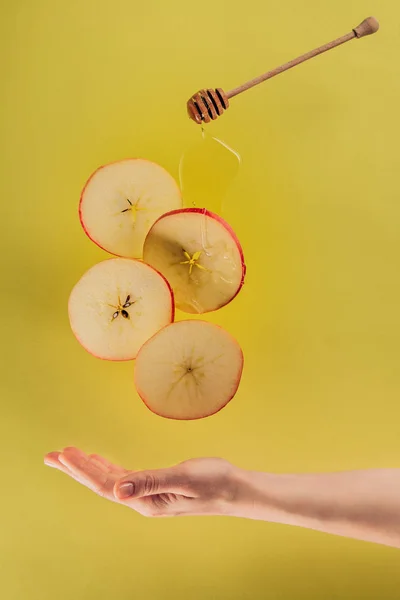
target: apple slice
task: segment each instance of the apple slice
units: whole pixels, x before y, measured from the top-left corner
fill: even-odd
[[[151,228],[145,240],[143,252],[144,260],[164,275],[173,289],[177,308],[188,313],[195,313],[199,314],[214,311],[227,304],[238,294],[243,284],[246,270],[243,253],[240,243],[232,229],[221,217],[204,209],[196,208],[188,208],[169,212],[161,216]]]
[[[149,265],[137,260],[121,258],[114,258],[100,262],[88,270],[81,278],[72,290],[69,300],[69,315],[72,331],[80,343],[88,352],[102,359],[120,361],[134,359],[142,345],[159,330],[174,320],[173,293],[167,281]]]
[[[182,207],[181,193],[177,184],[171,175],[159,165],[144,159],[127,159],[100,167],[92,175],[87,182],[81,195],[79,213],[82,226],[88,237],[104,250],[119,256],[141,258],[145,237],[153,223],[165,212]]]
[[[243,366],[243,353],[237,341],[227,332],[219,326],[201,320],[186,320],[169,325],[161,330],[142,347],[136,359],[134,376],[136,388],[140,396],[149,409],[160,416],[172,419],[191,420],[209,416],[219,411],[234,397],[240,382]]]

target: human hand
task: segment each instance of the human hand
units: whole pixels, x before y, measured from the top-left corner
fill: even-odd
[[[281,475],[243,470],[220,458],[204,458],[192,459],[171,467],[156,470],[130,471],[111,463],[102,457],[94,454],[88,455],[76,448],[67,448],[60,452],[52,452],[46,455],[45,463],[62,471],[101,496],[129,507],[145,516],[210,515],[228,515],[294,525],[358,539],[380,543],[400,548],[400,469],[378,469],[320,474]]]
[[[142,515],[153,517],[187,515],[233,515],[233,508],[239,497],[240,479],[240,470],[223,459],[217,458],[206,458],[192,459],[168,468],[144,471],[130,471],[112,463],[97,454],[88,455],[77,448],[69,447],[60,452],[52,452],[46,455],[44,463],[63,472],[104,498],[128,506]]]

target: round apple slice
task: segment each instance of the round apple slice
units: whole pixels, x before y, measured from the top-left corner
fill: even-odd
[[[159,165],[144,159],[127,159],[100,167],[90,177],[82,192],[79,208],[79,214],[82,226],[88,237],[104,250],[119,256],[141,258],[145,237],[153,223],[165,212],[180,208],[182,204],[181,193],[173,177]]]
[[[90,268],[81,278],[72,290],[69,300],[69,315],[72,331],[80,343],[88,352],[102,359],[120,361],[134,359],[142,345],[159,330],[174,320],[173,293],[167,281],[149,265],[137,260],[120,258],[106,260]]]
[[[168,326],[161,330],[142,347],[137,357],[135,367],[135,385],[140,396],[149,409],[160,416],[172,419],[191,420],[209,416],[219,411],[234,397],[240,382],[243,366],[243,353],[237,341],[222,328],[208,322],[197,320],[185,320]]]
[[[163,274],[169,282],[174,292],[176,306],[184,312],[198,314],[214,311],[229,303],[239,292],[243,284],[246,270],[242,248],[238,239],[230,226],[221,217],[204,209],[189,208],[169,212],[160,217],[150,230],[145,240],[143,254],[144,260]]]

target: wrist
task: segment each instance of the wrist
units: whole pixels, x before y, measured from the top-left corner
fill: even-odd
[[[239,470],[237,477],[238,485],[237,501],[233,507],[232,516],[234,516],[317,529],[323,529],[323,522],[332,519],[333,509],[329,494],[321,487],[318,475],[286,474],[276,474],[243,470]]]
[[[235,493],[231,505],[231,516],[255,519],[270,520],[275,520],[277,510],[279,510],[278,493],[279,482],[282,475],[252,471],[238,468],[235,472],[234,477],[235,481],[234,486]]]
[[[237,480],[237,490],[236,499],[232,507],[232,516],[296,525],[305,525],[308,518],[301,514],[300,507],[297,502],[298,490],[302,488],[303,482],[300,475],[266,473],[239,469],[236,476]]]

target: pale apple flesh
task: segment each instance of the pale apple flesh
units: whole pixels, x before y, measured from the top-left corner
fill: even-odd
[[[246,270],[244,262],[243,252],[239,241],[232,229],[221,217],[204,209],[193,208],[173,211],[161,216],[151,228],[145,240],[143,254],[144,260],[164,275],[173,289],[177,308],[188,313],[200,314],[216,310],[229,303],[239,292],[243,284]]]
[[[120,361],[134,359],[142,345],[158,331],[174,320],[174,304],[172,291],[166,280],[150,266],[138,260],[121,258],[112,258],[96,264],[83,275],[71,292],[68,308],[71,328],[77,339],[88,352],[102,359]]]
[[[89,238],[106,251],[119,256],[137,258],[142,257],[144,239],[153,224],[163,213],[182,207],[181,193],[173,177],[159,165],[144,159],[127,159],[100,167],[91,176],[85,186],[81,196],[79,211],[82,226]]]
[[[237,341],[222,328],[208,322],[196,320],[188,320],[171,324],[160,331],[142,347],[136,359],[134,376],[136,389],[144,402],[151,411],[162,417],[181,420],[192,420],[209,416],[221,410],[234,396],[239,386],[243,367],[243,353]]]

